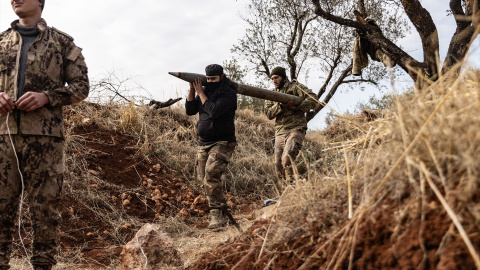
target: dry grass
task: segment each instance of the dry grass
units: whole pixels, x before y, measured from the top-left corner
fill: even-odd
[[[171,170],[190,181],[190,185],[200,189],[201,184],[196,182],[194,178],[195,159],[196,153],[197,137],[195,127],[196,117],[185,116],[184,109],[178,106],[159,110],[153,110],[146,106],[136,106],[132,104],[110,104],[106,106],[101,106],[83,103],[72,108],[76,115],[74,121],[92,121],[93,118],[100,128],[107,129],[120,130],[137,139],[138,153],[146,158],[154,157]],[[238,110],[236,121],[236,133],[238,143],[231,162],[224,176],[225,188],[230,194],[253,198],[263,198],[271,196],[273,192],[272,180],[274,176],[273,157],[273,149],[270,141],[273,135],[273,123],[263,115],[259,115],[250,110]],[[320,149],[312,142],[307,142],[304,152],[309,158],[309,162],[315,160],[320,154]],[[75,140],[82,140],[73,134],[68,139],[71,145],[75,145]],[[306,167],[299,159],[301,168],[305,171]]]
[[[319,144],[324,154],[312,164],[313,171],[307,179],[297,178],[297,182],[283,194],[277,209],[275,231],[265,241],[267,250],[296,238],[314,226],[320,230],[326,241],[323,245],[318,247],[312,259],[330,245],[332,239],[340,239],[328,267],[339,270],[346,261],[351,268],[357,230],[378,206],[388,201],[393,202],[398,214],[393,222],[397,224],[392,241],[400,237],[399,233],[407,231],[415,220],[425,220],[425,213],[432,201],[440,201],[452,220],[452,225],[461,233],[448,236],[461,239],[467,246],[475,264],[480,268],[479,253],[468,238],[477,234],[480,229],[480,166],[478,161],[480,157],[480,80],[478,72],[467,70],[459,76],[446,75],[429,87],[412,95],[401,95],[396,98],[395,110],[385,113],[384,117],[369,123],[355,116],[343,116],[326,131],[310,134],[310,139]],[[348,221],[348,179],[347,170],[352,174],[354,217]],[[309,258],[300,269],[309,269],[311,262]]]

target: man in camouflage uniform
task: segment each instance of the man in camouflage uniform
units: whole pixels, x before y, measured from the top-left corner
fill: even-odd
[[[63,162],[64,134],[62,107],[85,99],[90,91],[86,65],[80,48],[75,45],[72,38],[66,34],[48,26],[41,16],[45,0],[11,0],[12,8],[19,18],[11,24],[11,28],[0,34],[0,269],[9,269],[9,261],[12,249],[12,235],[17,233],[16,223],[23,185],[29,203],[34,236],[32,245],[33,255],[30,260],[35,270],[51,269],[55,265],[59,239],[58,235],[61,218],[59,210],[62,188],[64,167]]]
[[[271,73],[271,78],[275,86],[275,91],[305,98],[301,103],[296,106],[290,102],[286,104],[282,104],[278,102],[268,101],[265,102],[265,109],[268,119],[275,119],[275,143],[274,148],[275,166],[279,188],[284,185],[286,179],[288,183],[292,181],[293,171],[291,164],[296,158],[301,148],[307,129],[307,122],[305,117],[305,113],[314,108],[316,104],[315,95],[310,89],[294,80],[291,83],[286,76],[286,72],[284,68],[280,67],[275,67]]]
[[[237,107],[237,102],[236,91],[231,85],[230,81],[223,72],[223,67],[219,65],[213,64],[206,67],[206,72],[207,84],[204,90],[199,78],[194,83],[190,83],[190,89],[185,106],[187,115],[192,115],[199,114],[199,119],[196,126],[199,137],[199,141],[197,151],[197,176],[198,180],[204,183],[205,189],[209,203],[210,211],[210,218],[209,229],[217,229],[223,226],[227,223],[227,219],[221,209],[221,204],[225,202],[221,178],[227,167],[236,145],[234,118]]]

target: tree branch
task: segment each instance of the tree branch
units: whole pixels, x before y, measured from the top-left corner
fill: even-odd
[[[352,70],[353,65],[351,63],[342,73],[327,95],[322,102],[317,105],[314,111],[310,112],[308,112],[306,118],[307,122],[308,122],[312,119],[326,106],[338,89],[339,87],[343,82],[346,77],[349,76]]]
[[[461,0],[450,0],[450,8],[455,18],[457,26],[454,34],[450,42],[448,51],[444,63],[442,70],[443,74],[447,72],[457,63],[463,59],[466,55],[471,44],[471,43],[476,36],[475,28],[473,24],[473,20],[466,20],[466,14],[463,10]],[[478,7],[477,10],[472,10],[467,13],[474,13],[474,14],[478,12]]]
[[[342,53],[340,49],[338,49],[337,52],[336,58],[335,58],[328,75],[327,78],[322,86],[319,91],[317,95],[317,99],[321,99],[320,98],[325,92],[327,87],[331,80],[333,76],[333,74],[338,65],[339,65]]]
[[[370,79],[358,79],[354,80],[346,80],[341,83],[343,84],[354,83],[365,82],[373,84],[377,86],[378,86],[378,83],[377,82]]]
[[[362,16],[365,17],[366,15],[366,10],[364,0],[358,0],[358,8]]]
[[[333,15],[333,14],[327,12],[323,9],[322,8],[319,2],[319,0],[312,0],[313,3],[315,7],[315,14],[323,18],[338,24],[355,28],[359,29],[363,29],[363,27],[361,23],[348,19]]]
[[[171,106],[172,105],[181,100],[183,98],[179,98],[175,99],[169,99],[168,101],[164,102],[157,101],[152,99],[148,105],[148,106],[152,106],[154,110],[155,109],[158,109]]]
[[[436,27],[430,14],[421,4],[419,0],[401,0],[401,2],[407,15],[419,34],[421,38],[423,48],[424,58],[424,74],[429,78],[433,77],[437,73],[436,64],[436,55],[439,51],[439,42],[438,33]]]

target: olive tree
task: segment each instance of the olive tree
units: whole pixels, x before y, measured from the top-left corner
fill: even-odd
[[[464,59],[473,40],[478,34],[480,15],[480,0],[449,0],[449,11],[456,23],[456,30],[450,42],[447,54],[443,60],[443,65],[438,67],[439,40],[437,28],[428,10],[423,7],[420,0],[387,0],[380,4],[374,0],[355,0],[356,9],[347,14],[336,13],[336,5],[343,5],[342,1],[320,0],[312,0],[314,7],[314,12],[322,18],[336,24],[348,27],[362,33],[369,42],[384,53],[406,72],[420,87],[423,81],[435,81],[439,76],[439,72],[443,74],[454,67]],[[366,18],[375,14],[382,14],[385,20],[390,20],[390,14],[383,12],[382,7],[390,6],[402,12],[410,21],[421,38],[421,44],[424,58],[423,62],[417,60],[395,43],[394,34],[390,28],[369,24]]]
[[[351,28],[326,20],[320,19],[312,2],[308,0],[251,0],[246,14],[242,14],[241,18],[247,23],[245,34],[233,48],[232,52],[246,61],[249,69],[255,72],[258,85],[266,87],[270,76],[271,69],[278,65],[283,66],[288,69],[290,79],[297,79],[300,75],[308,79],[311,75],[323,79],[322,87],[313,90],[316,94],[317,100],[323,99],[318,105],[316,109],[308,115],[308,120],[312,119],[331,99],[342,84],[354,85],[360,83],[371,83],[376,84],[385,73],[387,69],[379,64],[372,64],[367,67],[360,77],[352,77],[352,49],[356,33]],[[341,0],[331,7],[336,13],[346,15],[352,13],[354,9],[353,0]],[[389,37],[394,40],[403,36],[406,30],[405,22],[399,15],[395,15],[396,22],[393,27],[394,31]],[[383,20],[381,16],[374,16],[380,25],[391,22]],[[375,0],[378,5],[384,1]]]

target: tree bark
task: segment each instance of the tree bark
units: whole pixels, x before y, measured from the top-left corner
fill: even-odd
[[[470,46],[476,35],[479,35],[475,31],[475,19],[479,20],[474,16],[479,12],[479,8],[478,4],[480,1],[472,2],[466,6],[471,6],[466,13],[463,9],[461,0],[450,0],[450,8],[455,18],[457,27],[455,32],[451,40],[446,58],[443,66],[442,73],[445,73],[453,67],[457,63],[463,59],[466,55]],[[470,16],[474,19],[473,23],[465,19]]]
[[[365,19],[366,15],[366,10],[364,0],[358,0],[358,9],[360,12],[363,18],[364,17]]]
[[[151,100],[149,104],[147,105],[152,106],[153,106],[154,109],[158,109],[168,107],[174,104],[182,99],[183,98],[178,98],[176,99],[169,99],[168,101],[164,102],[157,101],[155,100]]]
[[[430,14],[421,4],[418,0],[402,0],[401,2],[407,15],[419,34],[420,35],[422,44],[424,57],[423,70],[423,74],[429,79],[436,76],[437,72],[437,65],[436,56],[439,52],[439,42],[438,33],[436,27]]]

